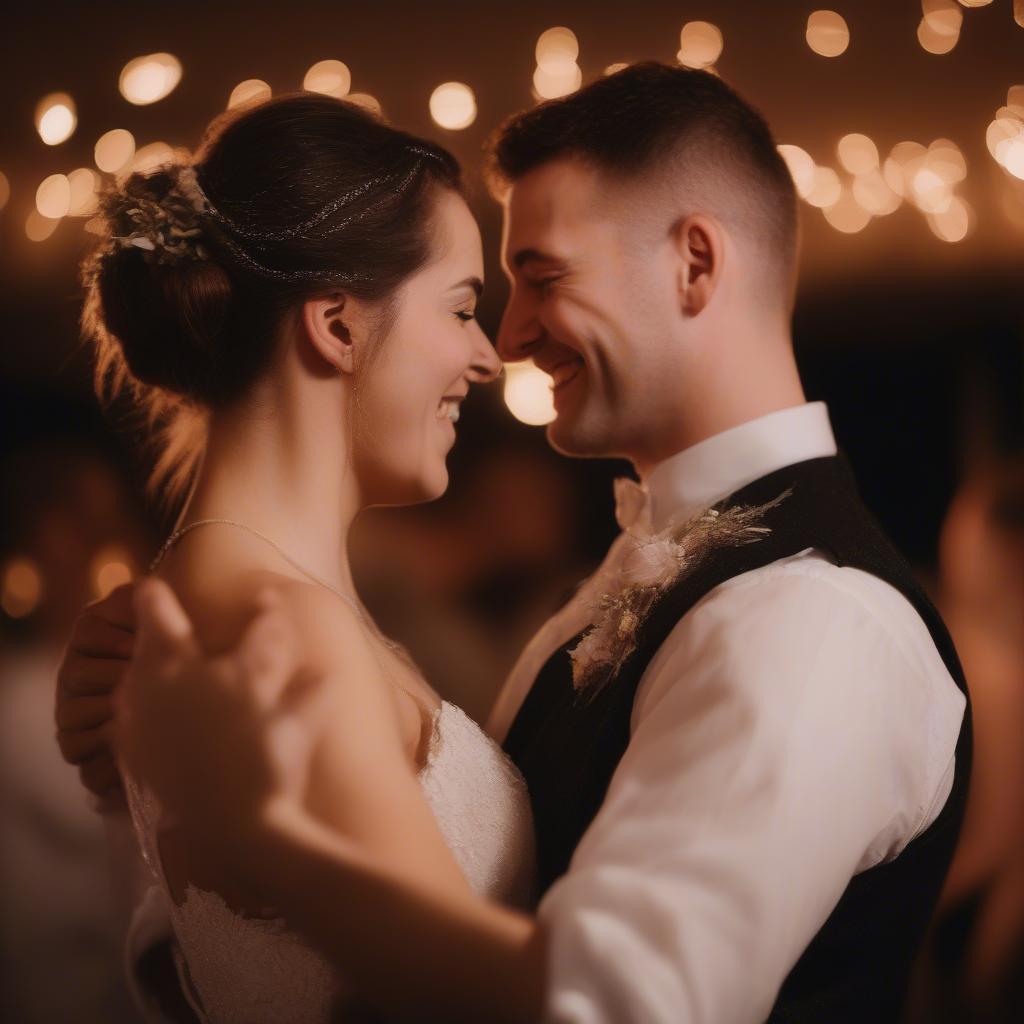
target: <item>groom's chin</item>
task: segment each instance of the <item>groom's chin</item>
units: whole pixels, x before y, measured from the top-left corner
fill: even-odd
[[[606,443],[604,439],[587,430],[578,420],[562,414],[547,425],[546,434],[549,445],[560,454],[571,457],[584,458],[603,458],[606,453]]]

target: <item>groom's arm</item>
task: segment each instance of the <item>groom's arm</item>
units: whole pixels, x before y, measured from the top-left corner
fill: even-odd
[[[630,1020],[752,1024],[767,1018],[783,980],[826,920],[854,873],[894,856],[930,822],[947,797],[963,701],[930,643],[926,629],[901,596],[883,617],[856,589],[844,589],[842,571],[812,558],[804,567],[769,568],[716,589],[682,620],[647,670],[634,715],[634,732],[601,811],[578,847],[569,872],[549,891],[538,910],[549,940],[547,1009],[553,1020],[592,1024]]]

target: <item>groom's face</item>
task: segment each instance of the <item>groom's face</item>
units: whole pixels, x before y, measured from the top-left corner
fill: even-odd
[[[548,427],[548,440],[559,452],[579,456],[636,458],[651,428],[650,409],[665,389],[666,318],[672,307],[659,283],[657,260],[652,263],[629,228],[628,219],[598,174],[575,160],[563,159],[538,167],[514,182],[505,199],[502,263],[512,289],[497,340],[498,353],[506,363],[529,359],[552,377],[556,419]]]

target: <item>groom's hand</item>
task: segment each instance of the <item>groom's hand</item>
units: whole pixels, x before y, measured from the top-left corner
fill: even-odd
[[[122,802],[121,781],[112,747],[115,694],[122,682],[133,651],[135,635],[135,615],[132,598],[135,585],[125,584],[115,589],[105,598],[86,606],[76,621],[57,677],[55,714],[58,744],[65,760],[78,768],[82,784],[101,800],[101,809],[119,806]]]
[[[142,581],[134,598],[139,623],[136,650],[117,702],[115,744],[132,773],[143,778],[157,796],[164,811],[192,845],[215,844],[219,859],[230,849],[244,857],[249,838],[261,828],[270,804],[301,804],[305,796],[314,735],[324,692],[319,679],[301,671],[301,648],[277,591],[267,589],[256,596],[253,615],[235,647],[218,655],[207,654],[198,643],[191,621],[169,586],[159,580]]]

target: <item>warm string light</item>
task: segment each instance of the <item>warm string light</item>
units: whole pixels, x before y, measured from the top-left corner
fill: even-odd
[[[40,100],[35,110],[35,122],[38,134],[44,143],[51,146],[58,145],[71,137],[77,125],[77,116],[75,104],[71,96],[66,93],[52,93]]]
[[[71,188],[69,178],[62,174],[55,174],[47,177],[38,187],[36,193],[36,208],[43,217],[55,220],[61,219],[69,212],[71,199]]]
[[[515,418],[524,424],[536,426],[546,425],[555,419],[551,377],[539,369],[531,362],[505,363],[505,377],[503,395],[506,406]]]
[[[48,218],[39,213],[38,209],[33,209],[26,218],[25,227],[26,238],[34,242],[42,242],[51,237],[58,227],[60,220]]]
[[[100,178],[92,169],[83,167],[73,170],[68,176],[70,188],[70,198],[68,215],[77,217],[90,216],[98,210],[98,191],[100,184]]]
[[[812,51],[822,56],[831,58],[839,56],[845,52],[849,46],[850,40],[849,28],[844,18],[833,10],[817,10],[809,16],[806,31],[807,44]]]
[[[432,118],[440,127],[455,131],[467,128],[477,119],[477,108],[474,93],[467,85],[457,82],[448,82],[440,85],[433,91],[429,101],[429,108]]]
[[[114,129],[102,135],[97,141],[94,148],[94,161],[99,170],[109,173],[117,173],[131,160],[135,153],[136,147],[134,136],[128,131],[124,129]]]
[[[380,101],[374,96],[368,93],[361,92],[359,93],[350,93],[346,98],[349,102],[354,103],[362,107],[378,117],[382,116],[382,107]]]
[[[920,44],[926,52],[936,55],[941,55],[951,52],[959,41],[963,18],[963,11],[955,0],[921,0],[922,17],[917,30],[917,37]]]
[[[349,93],[351,86],[351,73],[348,67],[342,62],[338,60],[328,59],[319,62],[311,66],[304,77],[303,84],[303,89],[328,95],[337,98],[343,98]]]
[[[182,66],[179,60],[169,53],[156,53],[134,59],[124,66],[119,77],[119,89],[123,97],[130,103],[137,105],[148,105],[162,100],[176,88],[182,77]]]
[[[0,582],[0,607],[9,618],[25,618],[37,608],[43,593],[43,581],[41,573],[35,562],[27,558],[20,557],[11,560],[4,568]]]
[[[680,35],[680,48],[677,54],[677,59],[681,65],[695,69],[712,69],[723,51],[724,41],[722,33],[718,27],[711,23],[702,21],[685,23]]]
[[[826,165],[817,165],[808,152],[797,146],[783,143],[778,148],[790,171],[798,195],[810,205],[819,208],[830,225],[843,233],[857,233],[873,219],[894,213],[905,200],[921,211],[935,234],[944,241],[959,241],[967,235],[973,224],[973,213],[964,199],[956,194],[956,186],[966,178],[966,162],[959,147],[949,139],[937,139],[928,147],[912,141],[897,143],[883,163],[876,145],[867,135],[852,133],[839,139],[836,150],[840,166],[852,176],[852,181],[844,183],[835,169]]]
[[[954,189],[967,170],[960,148],[945,139],[926,147],[910,142],[897,144],[884,162],[869,137],[855,133],[840,138],[836,151],[841,168],[852,177],[845,183],[834,168],[818,164],[799,146],[779,145],[801,199],[821,209],[828,222],[841,231],[860,231],[872,218],[889,215],[906,200],[923,212],[938,236],[953,241],[965,236],[972,222],[971,210]],[[52,174],[37,187],[35,206],[24,225],[28,237],[37,242],[49,237],[64,216],[88,217],[96,212],[100,177],[90,168],[81,167],[67,174]],[[570,28],[556,27],[541,33],[536,46],[535,94],[540,100],[567,95],[580,87],[579,42]],[[134,171],[147,173],[186,153],[160,141],[138,150],[131,132],[116,128],[97,139],[94,154],[97,169],[120,178]],[[1024,85],[1013,86],[986,131],[986,144],[993,158],[1009,176],[1024,181]],[[124,98],[138,106],[154,103],[170,94],[182,79],[182,64],[172,54],[159,53],[133,59],[120,71],[119,86]],[[928,53],[949,53],[959,40],[965,9],[988,6],[992,0],[921,0],[922,15],[917,37]],[[428,106],[436,124],[453,132],[473,124],[478,113],[473,91],[461,82],[445,82],[433,91]],[[343,62],[331,59],[312,64],[302,80],[305,89],[347,99],[381,115],[380,101],[366,93],[350,94],[351,72]],[[725,45],[721,30],[708,21],[686,22],[680,33],[679,63],[713,71]],[[57,145],[71,137],[78,123],[74,100],[66,93],[51,93],[36,108],[36,130],[47,145]],[[821,56],[836,57],[847,50],[851,38],[846,20],[835,11],[817,10],[808,17],[806,36],[809,47]],[[263,101],[272,95],[271,86],[260,78],[240,82],[230,93],[228,107]],[[9,181],[0,173],[0,210],[11,195]],[[1024,0],[1014,0],[1014,20],[1024,26]],[[604,74],[613,74],[629,66],[625,61],[606,66]]]
[[[229,97],[227,108],[231,109],[246,104],[263,102],[271,97],[272,91],[268,83],[260,79],[248,79],[235,86]]]
[[[112,545],[101,550],[92,558],[90,569],[90,577],[93,593],[99,599],[105,598],[112,591],[122,584],[131,582],[135,575],[132,556],[122,546]]]
[[[1016,179],[1024,181],[1024,85],[1014,85],[1007,91],[1006,104],[998,109],[986,132],[986,145],[992,157],[1003,170]]]
[[[568,95],[578,90],[582,82],[582,72],[578,64],[579,48],[577,37],[569,28],[556,27],[547,30],[539,37],[535,50],[537,64],[533,77],[533,85],[536,96],[541,99],[553,99]]]
[[[149,144],[137,150],[129,163],[122,168],[118,174],[118,178],[124,178],[133,173],[150,174],[162,167],[179,159],[188,160],[188,150],[172,148],[167,142],[158,141]]]

